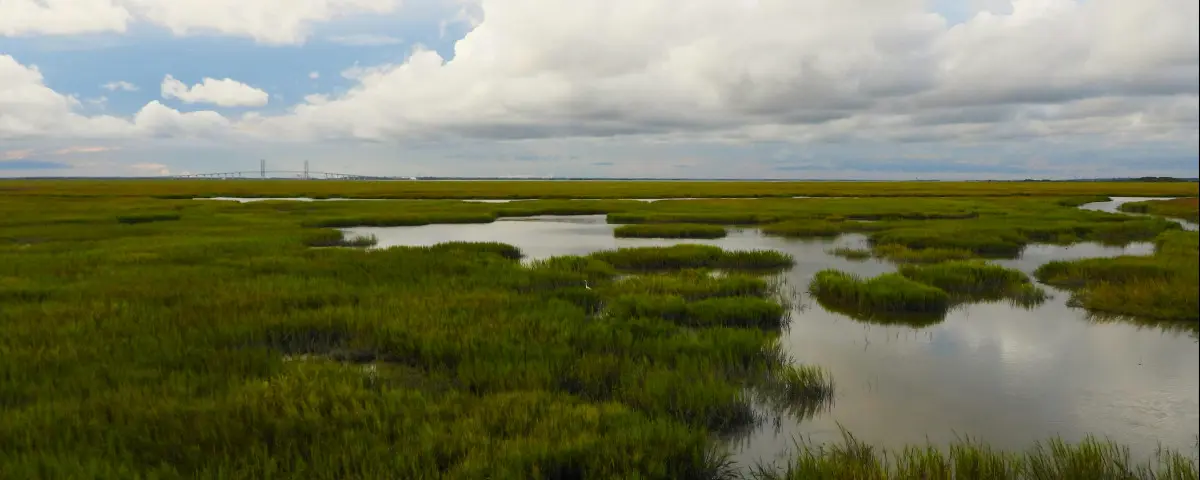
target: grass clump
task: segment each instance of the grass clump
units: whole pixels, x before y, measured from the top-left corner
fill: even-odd
[[[835,270],[825,270],[817,273],[809,286],[809,292],[823,305],[863,320],[887,321],[891,320],[902,321],[908,316],[924,319],[930,315],[940,317],[950,308],[950,296],[944,290],[911,280],[899,274],[886,274],[864,280],[855,275]]]
[[[898,273],[909,279],[939,288],[961,301],[991,300],[1007,298],[1021,305],[1030,306],[1042,303],[1047,297],[1045,291],[1033,285],[1028,276],[1024,272],[983,261],[974,260],[970,261],[952,261],[928,265],[902,265]]]
[[[940,228],[901,228],[877,232],[871,235],[871,240],[874,245],[897,245],[918,251],[929,249],[968,251],[976,255],[988,257],[1017,257],[1028,240],[1019,233],[1007,230],[976,228],[968,228],[958,229],[942,227]]]
[[[130,214],[124,214],[116,216],[116,221],[121,224],[136,224],[169,221],[176,221],[181,219],[181,214],[177,213],[132,213]]]
[[[893,244],[874,245],[871,253],[876,257],[899,263],[915,263],[919,264],[934,263],[956,260],[965,260],[978,257],[975,253],[969,250],[963,249],[935,248],[913,249],[903,245]]]
[[[1189,260],[1196,259],[1200,254],[1200,236],[1196,232],[1180,231],[1168,231],[1161,234],[1154,241],[1156,249],[1154,255],[1165,258],[1177,258],[1183,260]]]
[[[668,274],[650,274],[630,276],[616,281],[605,287],[605,293],[614,296],[637,294],[664,295],[678,296],[690,301],[712,298],[745,296],[762,297],[770,294],[771,288],[767,281],[755,276],[738,274],[718,276],[713,276],[708,270],[685,270],[676,273]]]
[[[346,237],[342,231],[331,229],[322,229],[317,231],[306,232],[303,239],[303,243],[311,247],[368,247],[376,245],[378,241],[377,237],[373,235]]]
[[[833,223],[835,222],[808,220],[809,221],[798,220],[772,224],[763,226],[761,230],[765,235],[780,236],[790,238],[834,237],[839,235],[851,224],[843,222]]]
[[[726,270],[767,270],[789,268],[795,263],[790,255],[774,251],[765,250],[745,251],[725,251],[718,247],[688,244],[666,247],[634,247],[594,253],[591,258],[603,261],[622,271],[655,271],[706,268]]]
[[[844,247],[839,247],[828,251],[829,254],[851,260],[863,261],[872,258],[872,251],[867,249],[860,249]]]
[[[758,392],[764,394],[773,405],[782,410],[793,409],[798,406],[818,406],[827,405],[827,400],[833,396],[833,381],[828,371],[820,367],[808,365],[789,365],[772,374],[771,380],[758,388]],[[807,412],[797,416],[807,417]]]
[[[608,214],[607,221],[612,224],[687,224],[694,225],[698,224],[719,225],[752,225],[770,222],[776,218],[751,212],[622,212]]]
[[[1200,290],[1200,260],[1197,249],[1200,239],[1196,232],[1168,231],[1156,238],[1156,252],[1152,257],[1124,256],[1112,258],[1049,262],[1036,270],[1035,275],[1041,282],[1073,291],[1070,305],[1084,308],[1094,313],[1132,317],[1143,321],[1182,322],[1193,325],[1200,321],[1200,302],[1196,292]]]
[[[727,233],[724,227],[717,225],[693,224],[637,224],[633,225],[623,225],[614,229],[614,236],[620,238],[687,238],[712,239],[725,237]]]
[[[716,327],[720,326],[769,329],[778,329],[783,325],[786,311],[780,304],[763,299],[754,297],[719,297],[690,302],[678,296],[646,295],[625,295],[618,298],[608,305],[607,312],[610,316],[620,318],[658,318],[689,327]]]
[[[876,449],[843,430],[843,442],[825,445],[800,444],[798,454],[781,470],[761,466],[755,469],[753,477],[762,480],[841,479],[943,479],[1050,480],[1067,479],[1192,480],[1197,478],[1197,461],[1176,451],[1160,450],[1154,457],[1143,462],[1134,461],[1129,450],[1112,442],[1089,436],[1074,444],[1057,438],[1041,442],[1022,452],[1002,452],[970,439],[958,441],[945,448],[911,446],[901,450]]]
[[[496,242],[444,242],[427,248],[432,251],[439,252],[451,252],[465,255],[486,254],[497,255],[505,259],[516,260],[523,257],[522,251],[517,247],[508,244]]]
[[[1154,200],[1126,203],[1119,206],[1120,210],[1125,212],[1156,215],[1186,220],[1195,223],[1200,221],[1200,198],[1178,198],[1167,200]]]

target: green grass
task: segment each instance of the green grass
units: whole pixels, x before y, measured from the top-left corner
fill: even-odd
[[[754,477],[763,480],[852,479],[927,479],[1064,480],[1118,479],[1141,480],[1195,480],[1197,476],[1197,459],[1175,451],[1161,450],[1151,460],[1134,460],[1128,449],[1110,441],[1089,437],[1074,443],[1057,438],[1037,443],[1024,452],[1002,452],[970,439],[955,442],[945,449],[933,445],[913,446],[898,450],[879,449],[863,442],[843,430],[843,442],[826,445],[800,444],[798,454],[781,470],[760,466],[755,469]]]
[[[303,241],[306,245],[314,247],[369,247],[377,244],[378,239],[374,235],[346,238],[342,231],[331,229],[320,229],[307,232]]]
[[[134,214],[118,215],[116,218],[117,222],[123,224],[135,224],[179,220],[182,216],[177,213],[136,213]]]
[[[778,182],[640,181],[446,181],[374,182],[364,181],[214,180],[0,180],[0,195],[97,197],[135,196],[180,199],[199,197],[255,197],[366,198],[495,198],[505,199],[567,198],[755,197],[828,196],[843,197],[902,197],[989,196],[1012,197],[1039,196],[1058,197],[1131,196],[1197,196],[1199,186],[1194,182]]]
[[[834,270],[823,270],[815,275],[809,286],[809,292],[823,305],[838,311],[851,313],[854,318],[865,320],[896,321],[905,322],[907,315],[922,318],[932,315],[939,318],[950,308],[951,297],[943,290],[911,280],[899,274],[886,274],[864,280],[858,276]]]
[[[248,205],[150,199],[51,199],[0,201],[0,379],[0,471],[14,478],[262,478],[270,476],[301,478],[523,478],[543,476],[617,478],[714,478],[728,468],[712,440],[718,433],[759,421],[750,389],[788,383],[794,390],[823,391],[830,387],[782,377],[788,366],[778,354],[778,328],[785,318],[767,281],[743,275],[714,276],[694,271],[626,278],[602,258],[625,260],[625,266],[732,268],[787,265],[791,260],[778,254],[646,248],[631,256],[617,252],[522,263],[519,249],[497,243],[457,243],[372,250],[310,247],[354,243],[337,230],[307,227],[314,218],[375,216],[380,206]],[[604,308],[640,284],[683,299],[688,316],[677,321],[603,316]],[[178,221],[118,225],[113,216],[156,207],[181,211]],[[407,205],[408,214],[486,213],[488,205]],[[798,403],[817,397],[789,394]]]
[[[1130,221],[1119,215],[1072,211],[1063,198],[1090,194],[1171,195],[1163,190],[1195,190],[1195,184],[745,184],[737,182],[386,182],[0,181],[0,473],[20,478],[718,478],[730,467],[712,439],[762,420],[754,407],[758,400],[799,416],[810,415],[832,396],[832,379],[818,367],[794,365],[781,352],[778,329],[789,320],[775,285],[749,273],[789,267],[794,259],[775,252],[730,252],[699,245],[613,251],[522,263],[520,249],[493,242],[379,249],[311,248],[348,242],[334,227],[488,221],[507,216],[638,213],[648,215],[780,221],[879,218],[853,228],[878,233],[925,228],[948,234],[971,228],[1013,232],[1026,242],[1030,230],[1072,241]],[[418,196],[627,196],[780,195],[790,190],[825,194],[993,195],[997,198],[823,199],[716,200],[692,202],[532,201],[503,205],[440,201],[232,203],[150,198],[193,195]],[[942,311],[950,295],[895,274],[832,292],[844,297],[862,290],[870,319],[893,318],[873,305]],[[1163,228],[1155,261],[1178,268],[1161,279],[1172,296],[1195,254],[1196,235]],[[1106,231],[1115,239],[1160,226],[1137,218],[1131,227]],[[170,213],[178,219],[120,224],[115,217]],[[1096,467],[1094,457],[1080,457],[1079,468]]]
[[[689,244],[682,244],[669,247],[635,247],[595,253],[590,257],[610,264],[618,270],[627,271],[646,271],[706,268],[728,270],[767,270],[789,268],[795,263],[791,256],[783,253],[767,250],[745,251],[725,251],[717,247]]]
[[[839,247],[827,251],[829,254],[851,260],[861,261],[870,259],[873,255],[871,250],[865,249],[859,249],[843,247]]]
[[[951,261],[928,265],[902,265],[899,269],[899,273],[908,279],[936,287],[948,293],[960,301],[967,302],[985,300],[1009,299],[1023,306],[1035,306],[1044,302],[1047,297],[1046,292],[1033,284],[1025,273],[988,262],[976,260],[968,261]]]
[[[877,246],[899,245],[911,250],[921,251],[929,249],[967,251],[977,256],[997,258],[1016,258],[1029,243],[1069,244],[1090,241],[1113,245],[1122,245],[1137,241],[1150,241],[1163,232],[1180,229],[1179,225],[1165,220],[1127,217],[1122,220],[1107,216],[1093,216],[1080,211],[1081,218],[1060,220],[1044,219],[1031,220],[995,218],[964,222],[937,222],[927,225],[886,229],[871,234],[871,242]]]
[[[762,226],[761,230],[764,234],[792,238],[833,237],[842,233],[848,224],[844,222],[836,223],[824,221],[791,221]]]
[[[1200,198],[1180,198],[1168,200],[1154,200],[1121,204],[1119,209],[1126,212],[1158,215],[1187,220],[1194,223],[1200,222]]]
[[[870,253],[879,258],[888,260],[897,263],[913,263],[920,264],[935,263],[956,260],[966,260],[978,257],[974,252],[964,249],[928,248],[915,250],[902,245],[892,244],[874,245]]]
[[[726,237],[727,233],[724,227],[714,225],[694,224],[637,224],[633,225],[623,225],[614,229],[614,236],[620,238],[687,238],[710,239]]]
[[[1035,276],[1044,283],[1072,290],[1073,295],[1069,303],[1096,313],[1131,317],[1148,320],[1194,324],[1200,321],[1200,300],[1195,292],[1200,291],[1200,262],[1196,248],[1200,241],[1196,232],[1168,231],[1156,238],[1156,255],[1146,257],[1126,256],[1113,258],[1050,262],[1042,266],[1035,272]]]
[[[744,296],[765,297],[771,294],[772,286],[760,277],[749,275],[731,275],[715,276],[706,270],[685,270],[668,274],[648,274],[625,277],[599,287],[609,296],[614,296],[641,294],[678,296],[688,300],[700,300],[712,298]]]
[[[765,329],[779,329],[784,325],[786,310],[779,304],[768,300],[752,297],[719,297],[689,302],[679,296],[645,295],[624,295],[613,300],[607,307],[607,315],[618,318],[656,318],[691,327],[714,327],[719,326],[760,328]]]

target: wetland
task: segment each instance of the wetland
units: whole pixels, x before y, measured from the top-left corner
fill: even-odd
[[[216,477],[591,478],[877,478],[948,478],[1095,478],[1099,476],[1196,478],[1196,424],[1200,421],[1196,233],[1177,206],[1121,207],[1154,198],[1195,196],[1196,185],[1114,184],[1012,187],[1011,195],[990,184],[938,198],[920,184],[892,184],[889,198],[644,199],[675,196],[866,196],[858,185],[818,185],[602,184],[575,190],[580,199],[466,202],[444,198],[444,187],[328,182],[268,182],[261,195],[317,198],[312,189],[408,198],[364,202],[195,202],[190,198],[235,195],[250,182],[184,182],[166,199],[169,182],[0,184],[0,319],[7,332],[0,344],[0,470],[42,478]],[[473,182],[477,198],[535,194],[526,182]],[[1112,466],[1125,454],[1147,471]],[[891,467],[878,463],[882,451],[895,452]],[[899,463],[922,460],[921,475]]]

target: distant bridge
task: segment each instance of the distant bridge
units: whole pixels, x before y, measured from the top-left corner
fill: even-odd
[[[408,177],[369,176],[343,173],[310,171],[308,161],[304,162],[304,170],[267,170],[266,161],[261,159],[259,171],[243,171],[176,175],[172,178],[200,178],[233,179],[260,178],[258,179],[277,178],[303,179],[356,180],[373,180],[416,179]]]

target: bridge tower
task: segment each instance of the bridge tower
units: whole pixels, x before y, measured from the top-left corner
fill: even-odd
[[[265,179],[266,168],[265,163],[265,159],[261,159],[260,162],[260,178]]]

